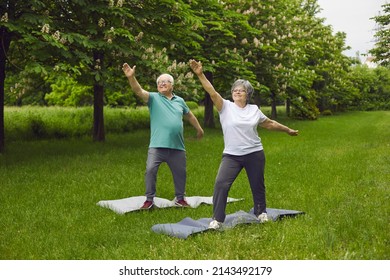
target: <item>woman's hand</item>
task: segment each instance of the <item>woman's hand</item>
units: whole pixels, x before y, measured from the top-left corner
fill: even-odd
[[[199,76],[200,75],[203,73],[202,66],[202,65],[200,61],[198,62],[192,59],[189,62],[191,68],[195,74]]]
[[[298,130],[294,130],[289,128],[290,129],[286,132],[291,136],[298,136],[299,132]]]

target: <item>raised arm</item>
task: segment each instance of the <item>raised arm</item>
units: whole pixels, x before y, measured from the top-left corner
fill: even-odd
[[[294,130],[282,124],[278,123],[278,122],[267,118],[265,121],[260,124],[260,126],[269,130],[284,132],[290,135],[291,136],[297,136],[298,134],[298,130]]]
[[[149,98],[149,92],[148,92],[143,89],[142,88],[138,82],[135,76],[135,72],[136,66],[132,66],[134,67],[132,68],[126,63],[124,63],[122,69],[124,73],[128,79],[130,85],[132,89],[136,94],[138,96],[146,103],[148,102]]]
[[[213,86],[203,73],[202,65],[201,63],[191,59],[189,62],[190,66],[193,71],[198,77],[203,87],[209,94],[217,110],[221,112],[223,104],[223,99],[219,93],[215,90]]]

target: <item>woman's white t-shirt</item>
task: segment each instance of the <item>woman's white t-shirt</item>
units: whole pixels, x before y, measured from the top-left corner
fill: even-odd
[[[257,127],[260,123],[264,122],[267,118],[261,111],[257,105],[248,104],[243,108],[241,108],[232,102],[224,99],[222,108],[219,113],[220,117],[220,122],[222,127],[224,139],[224,149],[223,153],[227,154],[240,156],[263,150],[261,139],[258,135]]]

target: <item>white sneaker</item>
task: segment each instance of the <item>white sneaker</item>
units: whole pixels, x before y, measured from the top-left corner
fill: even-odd
[[[211,221],[208,227],[209,229],[213,229],[217,230],[222,228],[222,223],[215,220],[214,220],[212,221]]]
[[[259,221],[262,222],[268,222],[269,220],[268,221],[268,217],[267,213],[261,213],[258,217]]]

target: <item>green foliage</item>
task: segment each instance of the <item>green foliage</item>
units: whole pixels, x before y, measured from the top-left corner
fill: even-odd
[[[135,95],[131,90],[127,80],[124,76],[122,71],[116,67],[111,67],[113,68],[109,68],[110,74],[107,78],[107,83],[104,89],[104,104],[110,107],[135,107],[138,105],[144,105],[141,101],[137,99]]]
[[[146,90],[155,90],[155,79],[163,72],[170,72],[175,78],[175,91],[188,101],[201,102],[204,98],[204,92],[200,84],[187,65],[188,59],[194,58],[202,61],[206,71],[212,73],[215,87],[227,99],[230,95],[230,86],[235,79],[242,78],[250,80],[256,90],[255,95],[257,104],[282,104],[287,101],[292,107],[293,116],[302,119],[317,119],[319,111],[330,110],[335,112],[351,109],[377,110],[389,108],[388,73],[383,69],[373,71],[357,70],[350,67],[353,61],[342,54],[345,47],[346,33],[332,33],[332,26],[324,26],[324,20],[318,17],[319,7],[317,1],[286,0],[278,1],[269,0],[261,1],[244,0],[223,2],[214,0],[200,1],[108,1],[104,0],[50,1],[32,1],[27,2],[7,1],[8,5],[0,3],[2,12],[0,24],[4,34],[11,36],[11,44],[7,56],[5,90],[5,104],[10,105],[43,105],[80,106],[93,104],[92,86],[104,85],[104,104],[113,107],[133,107],[143,104],[130,90],[120,66],[125,62],[137,66],[137,78]],[[378,24],[385,26],[388,19],[387,15],[375,18]]]
[[[383,10],[383,14],[373,17],[373,18],[377,24],[377,30],[375,34],[376,40],[375,47],[368,52],[374,56],[374,61],[385,67],[390,68],[390,51],[389,47],[390,35],[390,28],[389,30],[390,22],[390,2],[382,5]]]
[[[193,110],[199,108],[199,106],[196,102],[192,101],[186,101],[187,106],[191,109],[189,110]]]
[[[46,105],[45,96],[50,90],[50,85],[46,83],[44,78],[40,77],[42,75],[29,73],[26,71],[21,71],[14,75],[11,75],[6,79],[4,87],[5,92],[4,101],[5,105],[13,106],[32,105]]]
[[[86,107],[74,108],[64,107],[48,107],[44,108],[38,107],[26,107],[21,108],[15,107],[6,107],[5,122],[6,139],[8,140],[66,138],[85,136],[91,135],[93,112],[93,107]],[[122,133],[131,132],[136,130],[149,128],[149,112],[147,107],[133,108],[114,108],[106,107],[104,112],[105,116],[105,128],[108,133]]]
[[[44,108],[36,107],[28,107],[26,106],[21,108],[15,107],[6,107],[5,122],[5,131],[6,139],[10,140],[35,139],[41,139],[79,137],[85,135],[90,135],[91,132],[93,112],[91,107],[86,107],[74,109],[75,108],[53,107]]]
[[[333,115],[332,111],[328,109],[326,111],[325,109],[322,113],[321,111],[321,115],[325,116],[329,116]]]
[[[385,67],[369,68],[366,66],[361,65],[357,65],[351,69],[351,75],[350,79],[359,93],[353,101],[351,102],[350,107],[360,110],[387,110],[390,106],[390,69]]]
[[[316,120],[318,117],[320,112],[316,105],[316,101],[314,97],[315,96],[315,92],[313,91],[309,91],[304,97],[300,97],[292,100],[293,107],[292,112],[292,117],[296,119],[306,120]]]
[[[106,108],[105,113],[105,123],[106,131],[110,133],[120,133],[133,132],[140,129],[148,129],[150,125],[149,114],[148,108],[146,107],[142,107],[135,109],[110,109]]]
[[[136,103],[136,99],[134,95],[134,94],[129,91],[124,92],[118,91],[113,92],[105,91],[105,104],[111,107],[135,107]]]
[[[71,77],[60,77],[56,79],[55,83],[51,84],[52,91],[44,97],[48,105],[63,106],[74,106],[72,107],[80,106],[93,105],[93,94],[91,86],[86,86],[80,85]]]
[[[21,107],[5,107],[5,133],[7,141],[39,139],[68,138],[86,136],[91,136],[93,113],[93,108],[89,106],[75,108],[54,106],[50,107],[42,107],[25,106]],[[108,133],[122,133],[133,132],[137,130],[149,129],[150,125],[149,112],[146,106],[134,108],[116,108],[106,107],[104,111],[105,123],[105,128]],[[187,103],[193,113],[201,123],[203,118],[204,108],[191,101]]]

